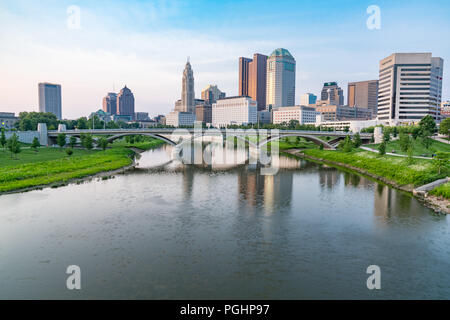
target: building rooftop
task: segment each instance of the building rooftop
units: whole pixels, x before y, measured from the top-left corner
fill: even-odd
[[[285,56],[293,58],[293,57],[287,49],[281,48],[277,48],[271,53],[270,57],[275,56]]]

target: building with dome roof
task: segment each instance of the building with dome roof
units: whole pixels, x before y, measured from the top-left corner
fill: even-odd
[[[134,96],[130,89],[125,85],[125,87],[121,89],[118,95],[117,96],[117,107],[118,115],[123,116],[129,116],[131,121],[132,120],[133,120],[135,116],[135,103]]]
[[[266,98],[266,106],[278,107],[291,106],[295,105],[295,87],[296,65],[296,61],[289,51],[283,48],[278,48],[273,51],[267,60],[267,75]]]

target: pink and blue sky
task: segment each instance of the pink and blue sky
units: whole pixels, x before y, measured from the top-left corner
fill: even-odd
[[[38,82],[51,82],[62,84],[63,118],[74,118],[87,115],[101,107],[101,98],[115,86],[117,91],[126,84],[135,93],[136,111],[148,112],[152,115],[168,113],[180,95],[182,70],[188,55],[194,71],[196,96],[200,97],[201,90],[208,84],[216,84],[230,96],[238,93],[238,58],[242,56],[251,57],[256,52],[269,55],[274,48],[283,47],[289,50],[297,61],[296,100],[298,104],[300,94],[308,92],[319,94],[324,81],[337,81],[346,93],[348,82],[378,78],[378,61],[394,52],[429,52],[444,59],[444,82],[443,99],[450,99],[449,61],[450,57],[450,20],[448,16],[450,5],[449,1],[376,1],[292,1],[238,0],[218,1],[194,0],[189,1],[89,0],[39,0],[0,0],[0,111],[38,111]],[[367,9],[371,4],[381,8],[381,30],[370,30],[366,27]],[[80,29],[67,28],[68,8],[72,4],[80,8]]]

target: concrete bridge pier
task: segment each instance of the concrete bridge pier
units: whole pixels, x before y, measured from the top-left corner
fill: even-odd
[[[37,130],[39,134],[39,141],[41,145],[48,146],[48,132],[46,123],[39,123],[38,126]]]

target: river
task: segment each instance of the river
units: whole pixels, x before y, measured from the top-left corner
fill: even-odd
[[[258,168],[243,165],[222,170],[216,170],[170,161],[170,146],[142,153],[137,170],[108,180],[96,180],[54,189],[48,188],[25,193],[0,196],[0,299],[7,299],[133,299],[321,299],[450,298],[450,216],[435,215],[410,195],[355,174],[289,157],[281,157],[279,173],[275,175],[261,175]],[[66,267],[77,264],[81,270],[81,290],[67,290],[66,285]],[[381,268],[381,290],[369,290],[365,282],[369,276],[365,271],[370,264]]]

